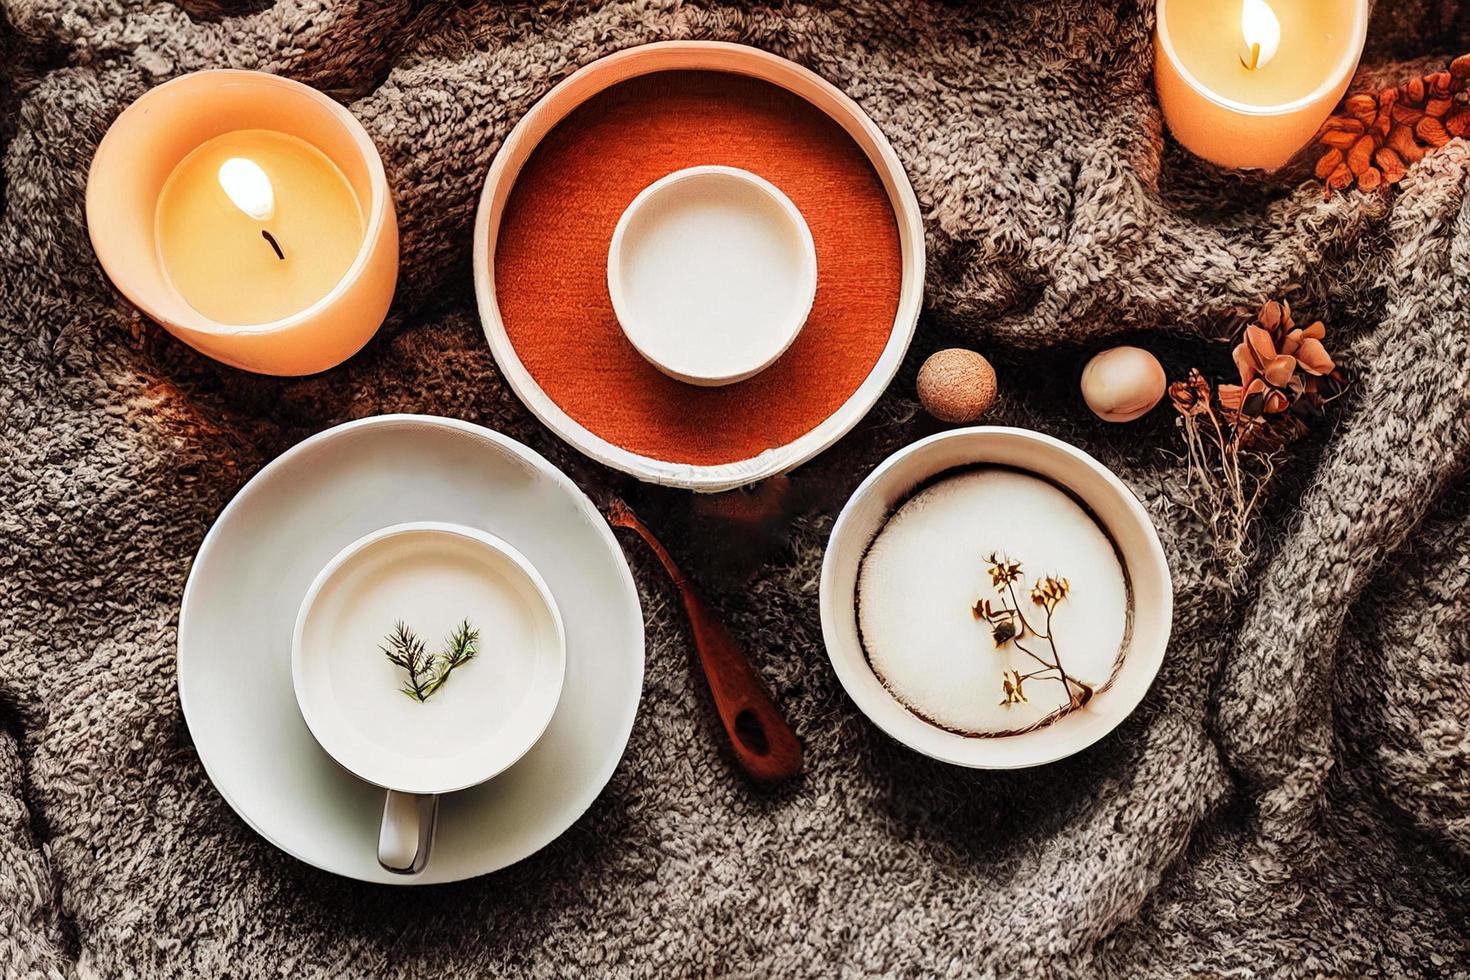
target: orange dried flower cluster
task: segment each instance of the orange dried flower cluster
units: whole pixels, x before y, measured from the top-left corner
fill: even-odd
[[[1470,53],[1456,58],[1447,69],[1380,92],[1354,94],[1344,102],[1342,111],[1328,118],[1314,139],[1324,150],[1315,164],[1315,175],[1325,183],[1324,197],[1356,185],[1365,192],[1396,183],[1406,175],[1407,168],[1429,152],[1470,131]]]
[[[1322,342],[1326,332],[1323,322],[1317,321],[1305,328],[1295,327],[1288,303],[1269,301],[1258,312],[1257,322],[1247,327],[1243,339],[1232,353],[1241,381],[1240,385],[1221,384],[1218,389],[1219,402],[1228,410],[1249,416],[1277,415],[1306,399],[1307,405],[1320,406],[1323,396],[1322,379],[1333,376],[1335,365]]]

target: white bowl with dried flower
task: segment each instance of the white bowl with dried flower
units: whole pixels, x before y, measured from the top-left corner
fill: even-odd
[[[1038,765],[1072,755],[1109,733],[1139,705],[1162,663],[1172,623],[1172,579],[1155,528],[1140,502],[1113,472],[1079,449],[1038,432],[1006,427],[976,427],[938,434],[907,447],[883,462],[855,491],[834,526],[823,564],[820,600],[824,639],[834,670],[857,706],[887,734],[927,756],[967,767],[1005,769]]]

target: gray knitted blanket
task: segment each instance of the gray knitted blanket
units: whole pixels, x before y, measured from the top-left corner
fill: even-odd
[[[1326,201],[1312,183],[1217,173],[1165,140],[1151,82],[1152,3],[888,1],[743,5],[654,0],[475,3],[434,0],[0,0],[0,449],[0,972],[9,977],[572,975],[1459,976],[1470,974],[1470,496],[1461,483],[1470,448],[1470,147],[1457,140],[1416,166],[1392,197],[1352,193]],[[534,857],[483,880],[409,891],[345,881],[288,858],[251,832],[209,784],[182,721],[174,681],[175,614],[190,560],[212,519],[254,470],[306,435],[349,418],[399,410],[481,421],[533,446],[590,490],[623,492],[659,528],[743,640],[807,746],[808,773],[793,787],[762,794],[733,772],[668,584],[640,547],[629,548],[649,624],[645,697],[626,756],[600,800],[566,835]],[[645,490],[576,456],[535,422],[499,379],[474,312],[469,260],[472,213],[491,155],[530,103],[577,66],[630,44],[675,37],[749,42],[807,65],[853,95],[886,132],[914,180],[931,249],[924,317],[906,368],[856,432],[793,476],[793,527],[739,561],[710,546],[719,528],[684,495]],[[1005,394],[994,419],[1069,438],[1117,469],[1148,504],[1169,550],[1179,596],[1170,655],[1145,704],[1111,737],[1072,760],[1024,773],[971,772],[931,762],[882,737],[845,698],[822,652],[815,586],[825,537],[845,495],[889,452],[932,430],[914,403],[914,372],[927,353],[960,342],[992,356]],[[251,377],[193,354],[114,296],[88,247],[82,194],[93,149],[116,113],[152,85],[185,71],[221,66],[269,69],[313,84],[349,104],[379,144],[399,202],[404,265],[392,317],[368,348],[336,371],[299,381]],[[1191,364],[1228,376],[1228,336],[1262,300],[1280,296],[1329,325],[1331,346],[1357,382],[1283,465],[1255,531],[1257,559],[1238,588],[1212,570],[1204,533],[1178,502],[1180,441],[1167,408],[1126,428],[1096,422],[1076,397],[1076,371],[1089,352],[1122,338],[1159,350],[1175,377]],[[1447,0],[1382,0],[1357,85],[1422,73],[1470,47],[1470,12]]]

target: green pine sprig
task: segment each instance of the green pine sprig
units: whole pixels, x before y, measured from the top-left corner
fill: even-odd
[[[388,660],[408,673],[408,681],[400,690],[406,695],[420,702],[427,701],[446,683],[453,670],[468,663],[478,653],[479,630],[472,628],[466,618],[445,640],[446,651],[436,654],[428,654],[426,646],[403,621],[398,621],[380,649]]]

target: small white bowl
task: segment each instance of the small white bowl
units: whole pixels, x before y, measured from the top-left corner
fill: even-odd
[[[751,172],[726,166],[700,166],[674,171],[645,188],[631,202],[617,224],[609,249],[607,278],[612,305],[625,336],[644,358],[671,377],[700,386],[724,385],[747,379],[774,363],[797,338],[811,311],[817,287],[816,255],[811,233],[799,210],[776,186]]]
[[[1040,765],[1072,755],[1101,739],[1125,719],[1143,698],[1162,663],[1172,625],[1172,586],[1169,568],[1154,526],[1140,502],[1112,472],[1081,450],[1048,436],[1028,430],[1003,427],[974,427],[941,433],[908,446],[888,458],[863,481],[838,516],[825,553],[820,586],[820,607],[824,640],[834,671],[857,706],[886,733],[913,749],[935,759],[972,768],[1007,769]],[[1086,705],[1041,728],[1018,735],[984,737],[948,731],[914,714],[889,692],[873,671],[861,642],[856,607],[858,575],[865,553],[892,513],[927,481],[947,472],[991,464],[1033,473],[1073,493],[1112,539],[1129,580],[1133,606],[1132,627],[1117,676]]]

